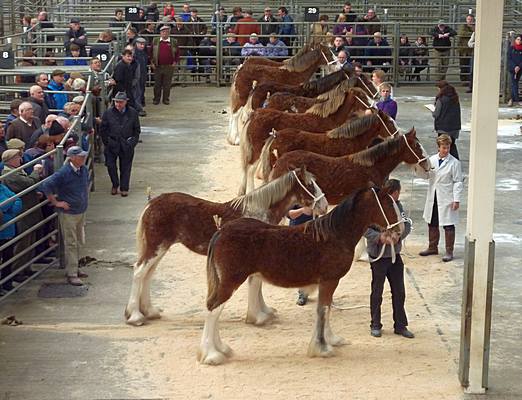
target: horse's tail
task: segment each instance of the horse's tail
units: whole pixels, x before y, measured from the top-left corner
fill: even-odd
[[[144,221],[148,212],[150,206],[149,202],[144,209],[139,218],[136,229],[136,238],[137,260],[137,265],[141,264],[145,261],[144,259],[147,248],[147,236],[144,227]]]
[[[270,158],[271,146],[276,138],[276,131],[273,129],[270,133],[268,138],[266,139],[260,155],[260,168],[261,176],[264,182],[268,182],[269,175],[272,169],[272,164],[271,166]]]
[[[220,279],[216,267],[214,257],[214,247],[216,242],[219,238],[221,234],[220,230],[216,231],[210,240],[207,255],[207,289],[208,287],[207,296],[207,309],[211,311],[219,306],[218,301],[218,292],[220,283]]]

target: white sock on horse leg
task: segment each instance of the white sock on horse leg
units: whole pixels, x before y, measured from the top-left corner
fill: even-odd
[[[262,298],[260,294],[262,282],[260,278],[255,275],[253,275],[248,278],[248,301],[246,323],[249,323],[257,325],[261,325],[267,322],[271,317],[271,313],[267,313],[263,311],[260,301]]]
[[[127,305],[125,314],[127,318],[127,323],[134,325],[142,325],[145,319],[139,308],[140,306],[140,297],[142,289],[143,281],[145,275],[144,271],[148,262],[144,264],[134,266],[133,273],[130,296],[129,301]]]
[[[327,343],[333,346],[340,346],[346,344],[345,340],[341,337],[334,334],[331,329],[330,322],[331,307],[328,307],[325,318],[325,329],[324,327],[325,335],[325,339]]]
[[[157,250],[157,255],[153,258],[146,264],[147,268],[144,272],[144,277],[142,283],[142,287],[140,295],[140,310],[146,318],[151,319],[157,319],[161,317],[160,312],[158,308],[152,306],[150,292],[151,282],[153,274],[157,267],[159,263],[166,253],[168,249],[161,248]]]
[[[216,340],[216,330],[218,326],[217,322],[224,307],[224,303],[207,314],[199,350],[198,357],[199,362],[204,364],[215,365],[222,364],[226,358],[224,354],[219,351],[216,347],[215,338]],[[219,337],[219,332],[217,332],[217,336]]]

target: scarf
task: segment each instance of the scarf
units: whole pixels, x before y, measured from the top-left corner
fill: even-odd
[[[518,44],[514,43],[513,46],[514,49],[518,51],[522,51],[522,44],[520,45],[516,45]]]

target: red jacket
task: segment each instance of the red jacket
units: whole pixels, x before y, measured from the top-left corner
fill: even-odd
[[[234,29],[234,33],[238,36],[237,40],[240,44],[242,46],[249,41],[249,35],[255,32],[258,36],[261,33],[259,24],[241,24],[244,22],[258,22],[254,18],[250,17],[246,17],[237,21],[237,23]],[[248,35],[244,37],[239,37],[239,35]]]

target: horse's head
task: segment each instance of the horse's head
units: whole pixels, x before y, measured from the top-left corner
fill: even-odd
[[[375,226],[391,235],[401,234],[404,229],[404,219],[394,199],[388,190],[371,187],[368,191],[370,192],[368,200],[369,204],[373,204],[371,202],[376,205],[377,211],[371,213],[371,219],[370,224]]]
[[[429,158],[423,147],[419,141],[416,135],[416,131],[414,127],[408,132],[403,136],[406,145],[406,149],[404,155],[404,161],[408,164],[414,165],[415,168],[422,168],[426,172],[430,170],[430,165]]]
[[[389,115],[382,111],[377,109],[373,109],[373,112],[376,116],[379,122],[378,125],[378,130],[380,131],[379,136],[385,139],[391,138],[396,136],[395,135],[399,133],[399,128],[394,120]]]
[[[313,174],[309,172],[304,168],[299,168],[292,171],[300,190],[297,191],[298,203],[301,205],[312,208],[314,215],[321,215],[327,213],[328,202],[323,192],[316,182]]]
[[[321,64],[329,65],[333,64],[337,62],[337,58],[336,56],[328,46],[323,43],[319,43],[314,47],[314,51],[318,51],[321,56]]]

